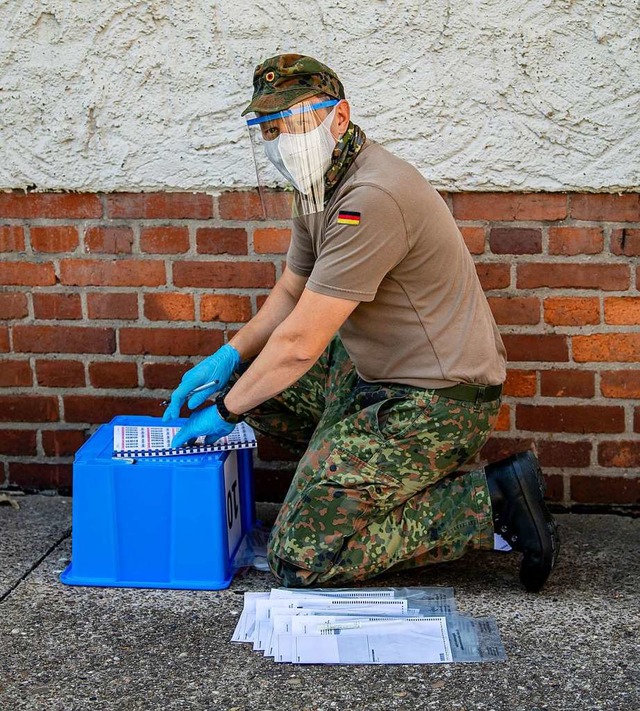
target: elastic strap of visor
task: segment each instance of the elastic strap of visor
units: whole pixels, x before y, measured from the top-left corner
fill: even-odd
[[[317,104],[313,104],[293,109],[288,109],[275,113],[250,119],[247,120],[247,125],[251,126],[274,120],[285,118],[297,114],[328,107],[334,106],[339,103],[339,99],[332,99]]]

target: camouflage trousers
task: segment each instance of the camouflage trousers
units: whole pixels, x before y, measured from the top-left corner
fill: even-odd
[[[476,405],[439,396],[436,391],[391,383],[368,383],[359,378],[340,340],[336,337],[319,360],[296,384],[252,411],[246,420],[259,431],[279,439],[302,454],[296,473],[270,536],[267,553],[271,569],[281,584],[293,587],[345,583],[366,579],[390,570],[406,569],[458,558],[471,548],[493,548],[492,512],[484,470],[454,473],[483,446],[497,419],[499,400]]]

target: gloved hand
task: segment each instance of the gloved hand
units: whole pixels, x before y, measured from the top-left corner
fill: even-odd
[[[240,356],[238,352],[233,346],[226,344],[183,375],[180,385],[173,392],[168,406],[163,415],[164,422],[178,418],[184,402],[189,398],[188,407],[193,410],[206,401],[210,396],[226,387],[227,383],[240,362]],[[219,381],[210,387],[189,397],[190,393],[196,388],[214,380]]]
[[[220,415],[216,406],[213,405],[192,414],[185,425],[177,432],[172,441],[171,445],[173,448],[182,446],[191,440],[202,435],[206,435],[206,443],[210,444],[227,435],[234,429],[234,425],[224,420]]]

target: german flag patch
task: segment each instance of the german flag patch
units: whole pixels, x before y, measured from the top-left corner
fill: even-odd
[[[361,220],[361,213],[352,211],[340,211],[338,215],[337,223],[340,224],[355,225],[359,225]]]

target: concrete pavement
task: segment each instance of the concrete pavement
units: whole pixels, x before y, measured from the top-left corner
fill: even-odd
[[[70,558],[70,498],[27,495],[19,499],[20,510],[0,505],[0,710],[5,711],[33,710],[56,711],[174,709],[307,711],[414,709],[534,711],[541,708],[562,711],[631,711],[640,708],[640,585],[640,520],[604,515],[559,515],[562,542],[561,558],[557,569],[541,595],[525,594],[517,580],[517,555],[476,553],[449,564],[379,579],[382,585],[453,585],[460,610],[466,614],[496,616],[508,657],[507,663],[458,665],[361,667],[280,665],[229,640],[242,606],[243,590],[267,590],[275,584],[270,574],[251,571],[224,591],[173,591],[67,587],[57,577]],[[273,515],[273,507],[263,506],[259,513],[264,520]]]

